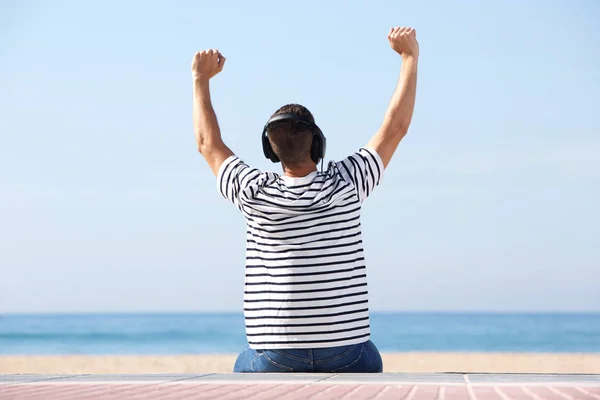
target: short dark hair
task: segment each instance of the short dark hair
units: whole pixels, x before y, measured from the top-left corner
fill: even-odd
[[[311,158],[310,153],[313,137],[313,133],[305,124],[293,121],[282,121],[271,124],[268,129],[268,137],[274,152],[284,165],[292,166],[300,164]],[[294,114],[314,123],[314,118],[310,111],[304,106],[297,104],[288,104],[279,108],[271,117],[283,114]]]

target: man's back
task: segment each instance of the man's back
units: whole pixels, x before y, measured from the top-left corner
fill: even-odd
[[[374,150],[363,148],[356,153],[340,162],[331,162],[325,172],[314,172],[304,177],[293,178],[269,172],[263,173],[248,166],[235,156],[228,158],[220,168],[217,181],[221,194],[239,207],[247,221],[246,273],[244,303],[247,336],[250,347],[257,349],[290,348],[316,348],[348,345],[367,341],[370,337],[366,267],[361,234],[360,214],[362,202],[380,182],[383,170],[381,158]]]

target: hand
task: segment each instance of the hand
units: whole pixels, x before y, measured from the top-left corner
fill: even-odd
[[[388,39],[392,48],[403,57],[411,56],[418,57],[419,53],[419,46],[416,37],[416,33],[415,29],[404,27],[396,27],[391,29],[388,35]]]
[[[194,79],[201,79],[199,80],[207,81],[223,70],[226,59],[217,49],[210,49],[198,52],[194,56],[192,64],[192,75]]]

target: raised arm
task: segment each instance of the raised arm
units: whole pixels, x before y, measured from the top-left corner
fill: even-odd
[[[388,165],[398,145],[407,132],[411,122],[415,103],[419,49],[415,29],[402,27],[391,28],[388,37],[390,45],[402,58],[401,70],[398,83],[384,117],[381,127],[369,142],[367,146],[376,150],[382,160],[384,167]]]
[[[216,176],[221,165],[233,153],[225,144],[222,139],[216,115],[212,106],[210,94],[209,82],[212,77],[221,72],[226,60],[217,50],[212,49],[199,52],[194,55],[192,66],[193,90],[193,117],[194,131],[198,150],[208,163],[211,169]]]

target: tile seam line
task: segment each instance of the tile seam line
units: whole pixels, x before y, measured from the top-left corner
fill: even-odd
[[[68,383],[66,382],[60,382],[60,380],[69,379],[75,376],[80,377],[84,377],[92,374],[79,374],[77,375],[72,375],[52,377],[45,378],[39,377],[41,378],[35,378],[32,380],[23,381],[19,382],[14,382],[0,383],[0,387],[3,384],[17,385],[40,384],[53,384]]]
[[[321,378],[314,382],[311,382],[311,386],[313,384],[324,382],[329,379],[339,376],[339,374],[334,374],[329,376]]]

